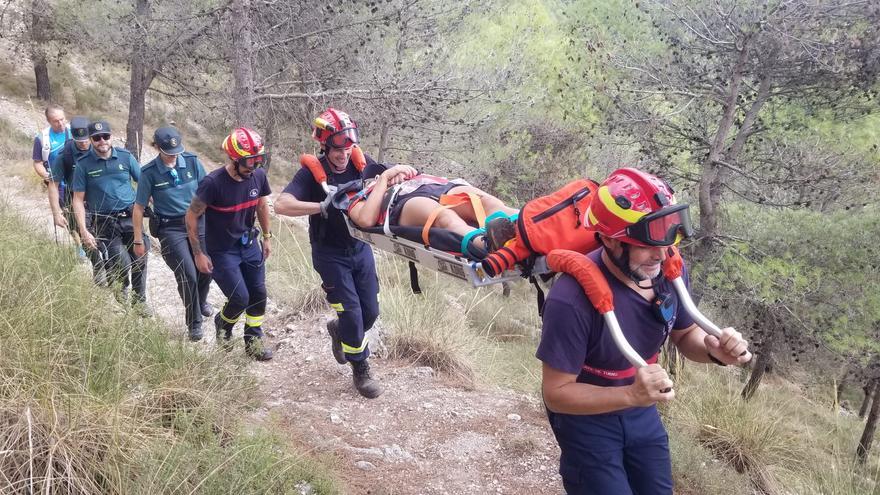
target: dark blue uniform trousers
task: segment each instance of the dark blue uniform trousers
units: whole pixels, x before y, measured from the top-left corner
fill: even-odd
[[[136,256],[133,250],[134,233],[132,220],[129,212],[123,213],[106,215],[102,214],[93,214],[93,220],[94,234],[98,243],[104,246],[108,258],[105,265],[107,271],[108,281],[111,285],[114,281],[120,283],[123,289],[129,287],[129,272],[131,277],[131,285],[134,291],[133,302],[146,302],[147,254],[150,248],[149,236],[144,236],[143,240],[146,253],[141,257]]]
[[[184,218],[158,218],[158,237],[161,244],[161,254],[169,268],[173,270],[177,284],[177,289],[185,308],[185,316],[187,328],[192,329],[201,326],[203,319],[200,309],[202,303],[207,300],[211,279],[210,275],[199,272],[196,267],[189,243]],[[199,217],[199,235],[202,246],[204,250],[204,217]]]
[[[246,313],[244,337],[246,342],[263,336],[261,325],[265,312],[267,297],[265,282],[265,266],[260,242],[253,242],[250,246],[236,245],[226,250],[209,252],[213,267],[213,279],[227,298],[227,301],[219,315],[227,337],[231,335],[232,328],[239,318],[242,312]]]
[[[374,259],[371,248],[365,243],[358,242],[355,247],[348,249],[331,248],[313,245],[312,254],[313,266],[322,279],[322,287],[331,306],[336,311],[339,322],[338,333],[347,361],[361,361],[369,358],[369,347],[364,333],[371,328],[379,314],[378,296],[379,288]]]
[[[655,406],[645,408],[634,408],[609,414],[589,415],[575,415],[554,413],[548,410],[548,418],[561,450],[560,471],[566,493],[573,495],[672,495],[673,489],[668,437]]]

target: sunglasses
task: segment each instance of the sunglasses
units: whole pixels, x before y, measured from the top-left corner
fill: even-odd
[[[91,140],[96,142],[105,141],[110,141],[111,135],[109,134],[96,134],[98,135],[93,135],[91,136]]]
[[[348,148],[359,143],[359,136],[356,128],[346,128],[328,137],[327,142],[332,148]]]
[[[676,244],[684,237],[689,237],[693,235],[694,231],[691,221],[687,204],[679,204],[664,208],[640,218],[637,222],[626,229],[627,236],[649,246],[667,246]]]

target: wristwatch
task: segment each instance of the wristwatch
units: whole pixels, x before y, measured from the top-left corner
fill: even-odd
[[[274,235],[270,232],[263,232],[262,234],[262,238],[265,239],[271,239],[273,236]]]

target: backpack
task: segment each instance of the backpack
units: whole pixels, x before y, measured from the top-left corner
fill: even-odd
[[[516,221],[516,236],[502,247],[487,256],[482,262],[483,268],[489,276],[496,276],[511,268],[518,263],[525,263],[524,276],[538,256],[548,254],[555,249],[561,249],[584,253],[590,252],[600,246],[594,232],[583,228],[583,216],[599,186],[596,182],[588,179],[578,179],[567,184],[553,193],[528,201],[522,208]]]

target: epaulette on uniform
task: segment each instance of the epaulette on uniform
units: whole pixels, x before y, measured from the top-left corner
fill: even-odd
[[[114,149],[117,153],[117,155],[123,154],[131,156],[131,152],[125,148],[121,147],[114,147]]]
[[[154,167],[155,167],[159,160],[155,159],[153,160],[152,160],[141,168],[142,172]]]

